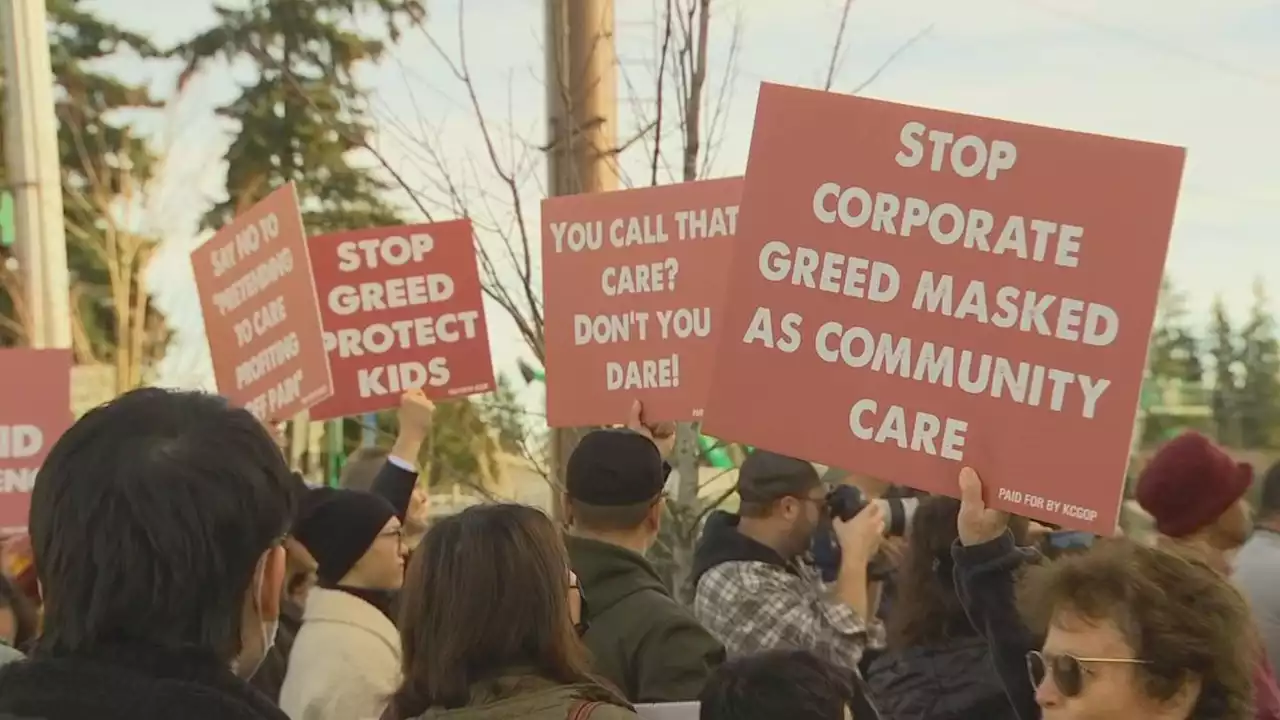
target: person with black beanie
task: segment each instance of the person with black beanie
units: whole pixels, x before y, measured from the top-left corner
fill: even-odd
[[[280,706],[292,720],[346,720],[379,716],[397,685],[401,656],[399,636],[390,616],[391,595],[402,586],[406,553],[401,526],[395,508],[381,495],[353,490],[322,488],[311,491],[309,512],[294,527],[293,536],[315,557],[317,585],[308,595],[301,628],[295,639],[280,697]]]
[[[634,703],[665,703],[695,700],[713,669],[725,659],[725,648],[673,596],[645,555],[658,538],[664,506],[663,493],[668,471],[661,454],[673,444],[674,428],[648,425],[641,419],[642,405],[635,403],[627,428],[598,430],[585,435],[567,462],[565,512],[571,528],[566,543],[572,568],[582,583],[584,642],[591,652],[595,671]]]

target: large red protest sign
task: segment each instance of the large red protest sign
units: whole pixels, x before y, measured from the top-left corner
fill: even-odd
[[[763,85],[759,99],[724,323],[704,426],[715,435],[842,467],[934,492],[956,494],[958,470],[966,464],[980,472],[995,507],[1080,529],[1110,533],[1117,519],[1151,325],[1185,156],[1183,149],[1043,128],[775,85]]]
[[[283,420],[310,407],[331,395],[331,384],[305,233],[293,184],[281,187],[244,212],[192,253],[192,262],[219,392],[264,420]]]
[[[441,223],[367,229],[319,236],[310,240],[311,257],[321,304],[326,346],[334,381],[334,396],[312,409],[312,418],[324,419],[385,409],[397,405],[402,391],[420,388],[435,400],[491,391],[495,384],[470,220],[458,220]]]
[[[25,531],[32,492],[38,470],[51,446],[71,424],[71,354],[69,350],[0,349],[0,486],[0,534]]]
[[[742,183],[740,177],[597,194],[556,197],[542,201],[542,247],[548,423],[554,427],[620,422],[635,399],[643,400],[647,418],[655,420],[689,420],[701,417],[711,372]]]

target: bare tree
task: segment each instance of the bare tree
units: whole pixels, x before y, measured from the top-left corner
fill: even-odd
[[[162,357],[169,338],[168,330],[159,314],[153,308],[150,294],[144,284],[146,271],[157,250],[159,238],[149,233],[145,216],[150,210],[151,178],[140,178],[136,169],[125,164],[117,168],[95,168],[88,160],[92,152],[86,144],[93,141],[73,127],[77,151],[85,161],[87,185],[81,188],[64,182],[64,197],[78,213],[68,213],[69,217],[83,218],[82,223],[68,221],[67,229],[73,240],[94,253],[106,271],[106,307],[110,308],[112,328],[111,342],[97,343],[91,341],[85,328],[94,319],[83,316],[84,303],[73,303],[73,349],[79,364],[109,363],[115,367],[117,395],[142,385],[147,371]],[[74,296],[98,290],[77,277],[72,288]]]
[[[470,216],[477,233],[476,249],[485,294],[511,318],[533,357],[545,363],[544,324],[538,254],[540,231],[529,222],[528,205],[546,193],[541,182],[543,161],[551,148],[526,140],[537,123],[520,120],[509,106],[506,119],[500,122],[480,100],[469,62],[465,18],[458,2],[457,51],[450,53],[426,30],[429,43],[464,93],[468,119],[479,132],[484,152],[461,160],[449,159],[440,130],[429,123],[418,105],[411,81],[416,72],[402,65],[406,90],[418,113],[416,125],[385,112],[378,118],[402,148],[395,164],[380,147],[364,145],[426,218]],[[727,125],[742,32],[742,12],[722,18],[712,12],[721,5],[708,0],[659,0],[653,59],[645,77],[633,77],[633,68],[620,66],[634,131],[613,153],[644,152],[647,185],[699,180],[709,175]],[[669,522],[660,553],[670,558],[673,584],[682,588],[692,560],[692,550],[702,519],[733,491],[729,489],[710,499],[701,496],[719,477],[699,482],[699,468],[704,462],[696,424],[681,424],[674,463],[680,479],[675,497],[668,500]],[[845,4],[827,75],[827,89],[837,77],[852,0]],[[723,21],[729,26],[726,54],[718,63],[713,63],[710,50],[713,31]],[[858,90],[863,89],[923,33],[891,56]],[[423,184],[417,187],[408,180],[402,162],[415,165]],[[618,162],[623,184],[638,185],[625,169],[630,165]],[[536,452],[528,455],[541,466]]]

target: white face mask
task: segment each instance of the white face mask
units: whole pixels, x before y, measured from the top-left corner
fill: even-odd
[[[233,662],[233,671],[245,680],[251,679],[262,666],[267,656],[273,648],[277,638],[279,627],[279,618],[271,620],[260,620],[260,632],[261,654],[250,670],[246,673],[241,671],[238,659]],[[259,618],[263,617],[259,602],[260,592],[265,580],[265,559],[262,565],[263,570],[259,575],[258,591],[254,595],[254,609]]]

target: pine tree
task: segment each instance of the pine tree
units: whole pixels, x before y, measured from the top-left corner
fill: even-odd
[[[67,230],[67,258],[85,338],[83,352],[95,360],[110,361],[121,341],[116,324],[116,305],[103,249],[105,233],[116,231],[93,198],[96,194],[108,198],[117,196],[125,184],[144,184],[156,162],[143,139],[132,136],[127,126],[110,118],[121,110],[157,107],[157,103],[144,83],[128,83],[96,69],[99,62],[125,53],[148,58],[158,55],[150,41],[100,17],[79,0],[48,0],[50,55],[56,87],[55,97],[65,222]],[[153,308],[147,308],[148,362],[156,361],[167,343],[163,319]],[[5,287],[0,286],[0,317],[13,317],[13,305]],[[0,346],[11,345],[17,340],[11,328],[0,327]],[[150,252],[141,252],[130,272],[140,273]]]
[[[1200,342],[1190,321],[1187,296],[1167,278],[1162,283],[1158,308],[1153,328],[1149,361],[1149,372],[1154,377],[1198,385],[1204,381],[1204,370],[1200,354]]]
[[[1239,415],[1243,448],[1273,448],[1280,437],[1280,364],[1280,342],[1276,335],[1276,321],[1268,307],[1268,298],[1259,279],[1253,286],[1254,303],[1248,321],[1240,332],[1241,388],[1239,399]]]
[[[1239,396],[1240,387],[1239,366],[1239,346],[1238,339],[1220,296],[1214,298],[1211,314],[1209,350],[1213,365],[1212,374],[1211,409],[1215,433],[1218,441],[1229,446],[1240,447],[1241,435]]]
[[[365,145],[373,130],[363,107],[365,95],[353,77],[359,65],[380,60],[386,46],[382,40],[363,36],[350,29],[354,18],[371,10],[385,17],[390,38],[395,41],[401,24],[421,22],[425,14],[420,0],[252,0],[245,6],[215,5],[219,23],[171,51],[187,63],[182,82],[213,60],[253,64],[256,77],[235,100],[216,111],[236,126],[234,139],[227,151],[227,196],[207,213],[202,225],[215,229],[283,183],[295,181],[309,234],[398,223],[397,213],[380,196],[389,187],[366,168],[354,166],[351,154]]]
[[[526,413],[521,405],[510,379],[505,375],[499,374],[496,379],[496,387],[492,393],[476,398],[482,417],[496,438],[498,447],[504,452],[518,455],[526,451],[525,444],[529,433],[526,422]]]
[[[1148,359],[1148,372],[1143,391],[1156,402],[1149,408],[1143,426],[1143,445],[1157,444],[1187,427],[1200,428],[1199,408],[1193,406],[1199,404],[1202,394],[1205,373],[1201,355],[1201,341],[1191,323],[1186,294],[1177,288],[1170,279],[1165,278],[1161,287],[1156,317],[1153,327]]]

